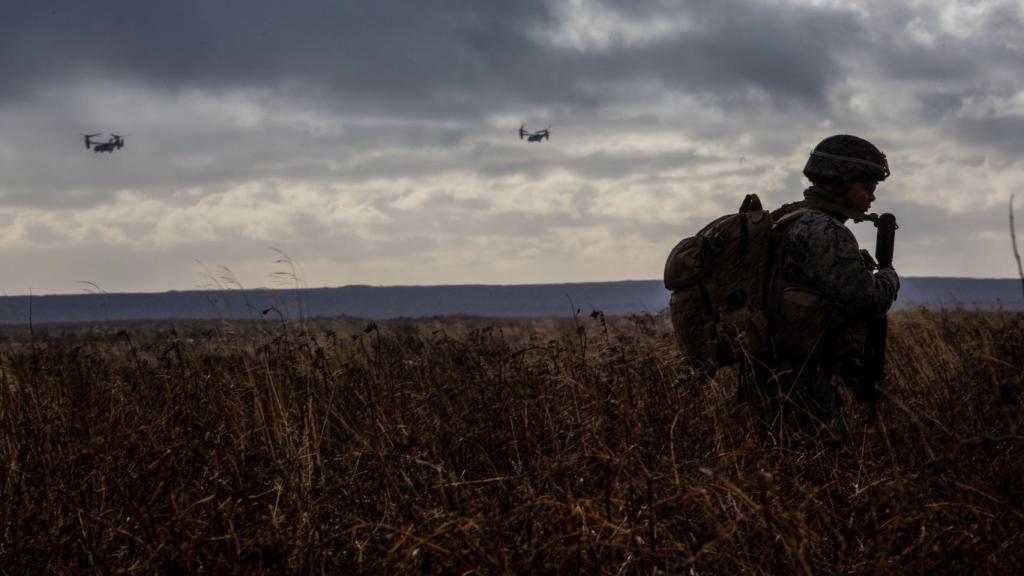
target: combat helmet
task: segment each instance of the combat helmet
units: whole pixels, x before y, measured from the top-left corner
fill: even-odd
[[[811,153],[803,171],[804,175],[813,182],[838,182],[883,181],[891,174],[885,154],[870,142],[852,135],[834,135],[822,140]]]

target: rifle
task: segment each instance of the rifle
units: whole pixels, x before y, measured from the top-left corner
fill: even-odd
[[[885,369],[888,320],[886,314],[869,320],[868,333],[863,360],[864,376],[860,383],[860,392],[869,405],[868,424],[873,425],[877,416],[877,404],[881,394],[880,387],[887,376]],[[877,229],[875,258],[880,268],[891,268],[893,259],[895,232],[898,227],[894,214],[884,213],[873,220]]]

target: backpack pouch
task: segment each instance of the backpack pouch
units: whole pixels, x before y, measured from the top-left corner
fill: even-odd
[[[707,291],[704,286],[698,284],[675,290],[670,299],[670,312],[675,335],[681,351],[695,364],[707,364],[718,358],[718,342],[715,325],[715,314],[710,305]]]
[[[706,241],[703,235],[698,234],[684,239],[677,244],[670,253],[665,265],[664,278],[665,287],[669,290],[676,290],[683,287],[693,285],[702,279],[706,271],[706,267],[708,251]]]
[[[787,287],[782,292],[778,313],[775,319],[774,341],[776,353],[791,357],[802,357],[811,356],[823,346],[823,341],[828,324],[828,306],[824,298],[817,291],[796,287]]]

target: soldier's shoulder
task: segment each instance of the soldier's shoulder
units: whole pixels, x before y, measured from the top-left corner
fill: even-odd
[[[804,207],[804,201],[797,201],[795,202],[787,203],[772,211],[771,214],[772,218],[777,221],[788,215],[801,209]]]
[[[824,233],[826,232],[839,233],[843,232],[850,233],[848,228],[841,221],[825,212],[814,209],[807,209],[791,224],[791,231],[795,233]]]
[[[826,213],[818,210],[809,209],[789,224],[785,235],[786,239],[787,251],[802,249],[815,253],[819,253],[823,250],[836,250],[841,248],[845,252],[848,246],[857,249],[857,243],[854,235],[841,221]]]

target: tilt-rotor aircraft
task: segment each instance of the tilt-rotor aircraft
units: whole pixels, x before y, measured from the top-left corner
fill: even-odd
[[[104,152],[111,153],[116,149],[120,149],[124,147],[124,136],[111,133],[109,139],[105,142],[96,142],[91,139],[101,134],[97,133],[95,134],[87,134],[83,135],[86,148],[98,153]]]
[[[540,142],[544,139],[550,139],[550,125],[545,129],[534,132],[530,132],[525,129],[525,124],[522,124],[519,130],[519,135],[521,140],[525,137],[528,142]]]

